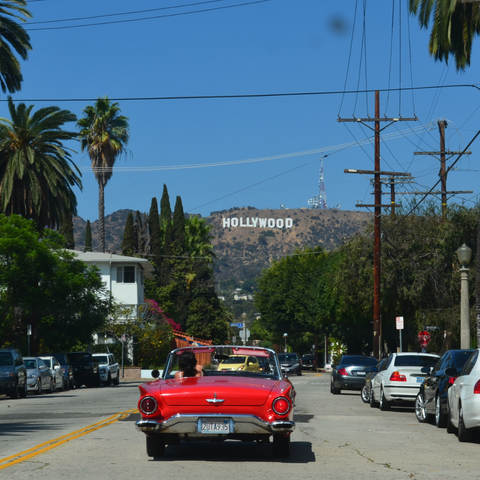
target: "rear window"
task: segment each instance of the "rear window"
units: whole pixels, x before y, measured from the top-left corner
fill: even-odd
[[[375,357],[361,356],[345,355],[341,358],[340,365],[349,365],[358,366],[362,365],[369,366],[375,366],[378,362],[378,361]]]
[[[434,367],[439,359],[435,357],[426,356],[422,355],[402,355],[395,358],[394,366],[404,366],[425,367],[423,366]]]
[[[13,359],[11,354],[7,352],[6,353],[2,352],[1,354],[0,352],[0,366],[13,366]]]
[[[285,361],[289,362],[290,361],[294,361],[294,362],[298,361],[298,355],[295,353],[290,353],[292,354],[286,353],[288,354],[278,354],[278,358],[280,362],[285,362]]]
[[[79,363],[83,363],[83,362],[87,363],[91,362],[91,355],[90,353],[80,352],[79,353],[75,352],[76,353],[69,353],[69,357],[72,362]]]

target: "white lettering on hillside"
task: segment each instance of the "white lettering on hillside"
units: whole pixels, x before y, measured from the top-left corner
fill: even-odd
[[[287,219],[279,218],[276,219],[272,218],[246,217],[233,217],[231,218],[222,218],[222,222],[223,228],[228,228],[247,227],[272,228],[270,229],[277,228],[279,229],[288,228],[286,229],[293,228],[293,218],[285,218]]]

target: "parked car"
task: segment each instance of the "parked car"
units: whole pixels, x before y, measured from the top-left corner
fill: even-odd
[[[276,458],[287,458],[290,453],[290,436],[296,426],[293,420],[295,397],[295,390],[289,379],[283,377],[275,351],[259,347],[213,346],[196,346],[173,350],[168,356],[161,378],[140,386],[140,399],[138,404],[141,420],[136,422],[136,428],[146,434],[146,454],[151,457],[163,457],[166,444],[177,444],[182,441],[207,441],[218,442],[232,440],[267,442],[273,435],[273,453]],[[266,359],[268,366],[264,371],[234,370],[222,370],[219,366],[231,357],[243,356]],[[179,363],[180,354],[186,351],[194,352],[197,362],[197,372],[203,372],[202,376],[176,378],[175,373],[180,370]]]
[[[375,366],[378,362],[376,358],[368,356],[356,355],[344,355],[332,365],[331,380],[330,390],[332,394],[340,394],[342,389],[355,390],[362,390],[365,384],[366,370],[369,367]]]
[[[391,354],[383,370],[378,372],[373,379],[370,400],[370,405],[373,407],[379,406],[381,410],[388,410],[391,406],[392,402],[414,403],[418,393],[419,389],[425,378],[425,373],[421,371],[423,367],[434,367],[440,357],[434,354],[409,352]]]
[[[474,430],[480,428],[480,363],[479,359],[480,349],[476,349],[466,362],[460,374],[448,391],[447,431],[451,433],[458,429],[458,440],[461,442],[471,441]],[[453,377],[457,375],[455,368],[448,368],[445,373]]]
[[[447,422],[448,398],[447,399],[448,390],[460,373],[465,364],[475,350],[449,350],[443,354],[431,371],[426,371],[426,377],[421,386],[415,402],[415,412],[417,420],[422,423],[429,422],[434,418],[435,424],[438,428],[446,427]],[[450,376],[446,374],[446,370],[451,368],[455,369],[455,376]]]
[[[315,369],[315,360],[312,354],[306,354],[302,356],[301,363],[301,367],[302,369],[313,370]]]
[[[4,394],[9,395],[13,400],[19,397],[24,398],[27,396],[27,373],[22,356],[18,350],[11,348],[0,349],[0,394]]]
[[[120,381],[120,365],[116,361],[114,355],[111,353],[99,353],[92,355],[94,362],[97,362],[99,366],[100,379],[103,384],[109,387],[113,383],[114,385],[118,385]]]
[[[94,361],[91,352],[81,351],[79,352],[73,352],[67,353],[74,369],[74,373],[75,387],[79,388],[80,386],[84,385],[88,387],[100,387],[100,375],[98,363]]]
[[[218,370],[223,372],[230,371],[254,371],[260,372],[260,365],[258,360],[256,356],[250,355],[231,355],[226,359],[219,363]]]
[[[287,374],[293,374],[302,375],[302,369],[299,357],[297,353],[280,353],[277,355],[280,364],[282,373]]]
[[[74,376],[74,370],[69,358],[67,354],[63,353],[52,353],[51,355],[55,357],[61,365],[64,377],[64,381],[65,389],[72,389],[75,387]]]
[[[38,357],[24,357],[24,361],[27,372],[27,388],[29,392],[31,391],[39,395],[46,391],[52,394],[55,390],[54,383],[54,375],[51,369],[47,366],[43,360]]]
[[[40,359],[49,367],[53,374],[54,389],[55,391],[59,390],[62,391],[65,389],[64,376],[62,368],[60,364],[57,359],[53,356],[49,355],[50,356],[39,356]]]
[[[382,370],[387,361],[387,357],[385,357],[373,367],[367,367],[365,370],[366,373],[365,378],[365,384],[362,389],[361,394],[361,398],[364,403],[369,403],[370,401],[372,382],[373,379],[378,372],[378,371]]]

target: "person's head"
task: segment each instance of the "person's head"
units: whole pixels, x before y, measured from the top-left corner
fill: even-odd
[[[197,372],[196,368],[197,362],[194,352],[190,350],[185,350],[187,351],[182,352],[179,359],[179,367],[183,372],[185,376],[196,376]]]

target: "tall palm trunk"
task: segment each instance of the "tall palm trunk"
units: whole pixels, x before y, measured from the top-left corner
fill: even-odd
[[[104,203],[104,184],[103,179],[100,179],[99,184],[99,231],[100,251],[105,253],[105,231],[104,212],[105,208]]]

